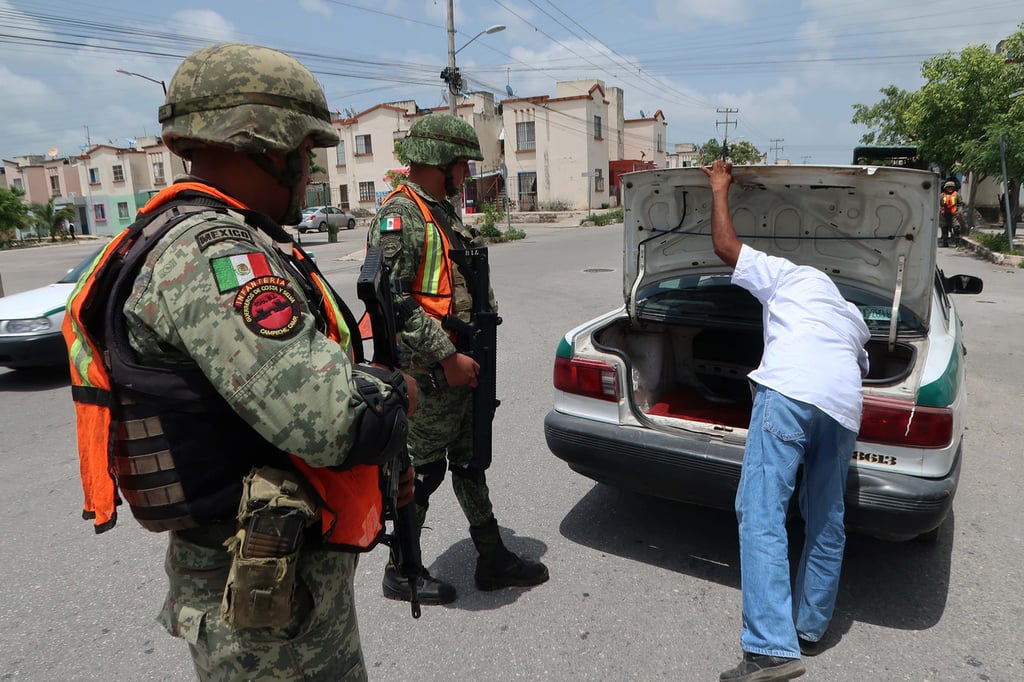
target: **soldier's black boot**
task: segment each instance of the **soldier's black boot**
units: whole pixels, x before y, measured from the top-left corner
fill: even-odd
[[[506,548],[501,539],[496,519],[492,518],[489,522],[478,526],[470,526],[470,534],[479,554],[474,577],[477,587],[483,591],[493,591],[504,587],[519,586],[526,587],[536,585],[547,581],[549,577],[548,569],[541,563],[521,558]]]
[[[457,595],[454,586],[443,581],[433,578],[424,567],[417,583],[419,602],[424,605],[435,605],[448,604],[455,600]],[[397,566],[390,559],[386,567],[382,583],[383,594],[386,598],[407,602],[412,600],[408,580],[402,576]]]
[[[417,582],[417,594],[419,602],[424,605],[438,605],[450,603],[456,599],[456,591],[453,585],[434,578],[429,573],[424,566]],[[408,580],[402,576],[393,554],[390,554],[382,582],[383,595],[387,598],[407,602],[411,601],[411,594]],[[417,507],[418,522],[415,541],[419,545],[419,534],[426,509]]]

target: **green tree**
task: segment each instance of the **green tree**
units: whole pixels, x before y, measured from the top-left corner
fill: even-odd
[[[874,105],[853,104],[854,112],[852,123],[866,125],[870,130],[861,139],[861,143],[867,145],[900,145],[913,144],[915,139],[909,123],[906,119],[907,114],[913,109],[913,97],[916,95],[891,85],[879,90],[884,96],[882,100]]]
[[[63,231],[65,222],[74,219],[75,215],[74,209],[68,205],[57,209],[54,205],[54,199],[52,198],[44,205],[34,204],[29,207],[29,223],[35,231],[37,237],[42,238],[47,234],[51,241],[56,241],[56,236]]]
[[[28,207],[22,200],[24,192],[16,188],[7,189],[0,187],[0,245],[7,245],[15,239],[17,229],[24,228],[27,222]]]
[[[970,46],[958,53],[947,52],[923,62],[921,72],[926,84],[917,92],[907,92],[892,86],[881,89],[884,99],[873,105],[855,104],[852,122],[867,126],[870,130],[860,140],[866,144],[909,143],[919,145],[921,157],[938,165],[943,175],[957,169],[971,174],[978,182],[971,182],[972,191],[968,199],[968,220],[973,221],[974,192],[981,179],[987,176],[1001,177],[999,143],[1001,134],[1007,145],[1007,163],[1011,189],[1011,205],[1018,206],[1017,194],[1023,175],[1020,157],[1024,152],[1021,103],[1009,96],[1024,88],[1024,64],[1019,60],[1024,51],[1024,24],[1020,24],[1018,31],[1002,42],[997,52],[984,45]]]
[[[729,157],[735,165],[745,165],[762,163],[764,156],[752,143],[746,140],[740,140],[729,144]],[[709,165],[716,159],[722,158],[722,145],[718,140],[711,138],[701,147],[701,151],[697,161],[699,165]]]

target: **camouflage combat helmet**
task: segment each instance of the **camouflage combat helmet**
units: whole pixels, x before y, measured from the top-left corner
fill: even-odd
[[[433,113],[422,117],[413,124],[402,144],[402,153],[408,162],[437,167],[446,167],[459,158],[484,160],[477,134],[471,125],[460,118],[454,117],[448,114]]]
[[[306,136],[312,135],[316,147],[335,146],[340,139],[332,124],[323,89],[309,70],[292,57],[272,49],[250,44],[220,44],[201,49],[186,57],[171,79],[165,103],[159,110],[163,140],[174,153],[187,157],[192,148],[215,146],[256,154],[293,152],[298,149]]]

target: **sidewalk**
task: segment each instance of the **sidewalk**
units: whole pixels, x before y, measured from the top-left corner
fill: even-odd
[[[973,251],[991,262],[1012,267],[1022,267],[1021,264],[1024,260],[1024,256],[1019,256],[993,252],[969,236],[957,238],[960,245]],[[975,227],[973,233],[982,233],[996,235],[1005,234],[1005,228],[1000,225],[983,224]],[[1024,233],[1019,226],[1013,241],[1013,250],[1024,251]]]

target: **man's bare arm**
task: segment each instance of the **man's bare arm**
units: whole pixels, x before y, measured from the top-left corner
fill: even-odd
[[[714,251],[721,260],[731,267],[735,268],[742,245],[736,234],[732,223],[728,200],[728,190],[733,181],[731,173],[732,164],[715,159],[710,169],[704,167],[700,168],[708,177],[713,199],[711,224]]]

